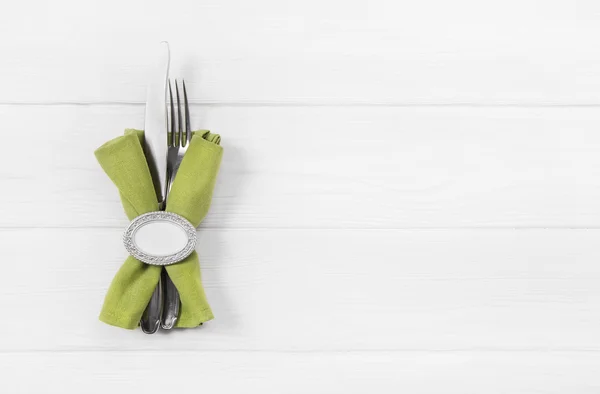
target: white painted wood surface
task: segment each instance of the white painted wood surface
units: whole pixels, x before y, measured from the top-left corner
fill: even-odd
[[[103,393],[109,390],[116,392],[170,392],[186,383],[186,390],[211,390],[228,393],[243,392],[330,393],[398,392],[427,393],[440,392],[460,394],[523,392],[561,394],[565,392],[596,393],[600,388],[597,382],[597,366],[600,360],[596,353],[521,353],[437,352],[402,352],[283,353],[273,352],[248,353],[244,352],[153,352],[70,352],[54,354],[41,353],[35,357],[20,353],[10,353],[0,361],[3,371],[11,373],[12,377],[4,388],[10,392],[59,392],[57,388],[70,392]],[[163,368],[166,379],[149,379],[147,359],[160,359],[165,361]],[[28,366],[15,369],[15,365]],[[38,380],[32,376],[45,377]]]
[[[0,109],[4,146],[0,159],[0,257],[4,280],[0,290],[0,307],[6,319],[0,326],[0,393],[158,392],[199,390],[214,393],[365,393],[441,393],[599,393],[600,333],[600,132],[600,50],[600,6],[592,0],[418,1],[190,1],[55,1],[10,2],[0,14]],[[173,50],[171,75],[186,78],[193,104],[193,126],[222,133],[225,154],[211,212],[199,230],[199,250],[206,289],[217,319],[198,329],[148,336],[104,325],[96,319],[108,284],[126,255],[119,236],[127,223],[113,187],[95,161],[92,150],[127,127],[143,127],[143,104],[151,44],[167,38]],[[17,146],[32,136],[27,148]]]
[[[73,0],[57,0],[50,2],[12,2],[0,16],[2,88],[0,102],[140,102],[144,100],[150,45],[164,39],[170,40],[173,51],[173,75],[185,76],[195,100],[202,102],[324,103],[371,104],[377,103],[570,104],[597,104],[600,100],[600,54],[595,49],[600,31],[600,7],[595,0],[505,0],[501,1],[453,0],[390,1],[386,0],[306,0],[301,2],[288,0],[175,0],[168,3],[144,0],[96,0],[84,3]]]
[[[600,227],[600,170],[596,164],[600,145],[600,111],[594,108],[387,108],[231,106],[208,107],[194,106],[193,125],[218,131],[228,137],[222,142],[226,150],[211,212],[203,225],[209,228],[351,228],[562,227]],[[14,227],[125,227],[127,222],[112,184],[100,170],[92,151],[110,137],[120,134],[125,127],[143,127],[144,106],[0,106],[0,116],[15,128],[14,133],[27,134],[26,125],[19,122],[32,115],[49,122],[24,154],[36,159],[23,162],[17,174],[13,169],[14,155],[0,155],[0,174],[6,174],[5,203],[0,208],[3,225]],[[39,190],[45,190],[44,198],[32,198]]]

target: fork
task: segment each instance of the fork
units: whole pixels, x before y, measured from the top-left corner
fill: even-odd
[[[188,102],[185,81],[182,82],[184,105],[184,122],[182,122],[180,99],[177,80],[175,80],[177,107],[177,134],[172,133],[173,136],[177,135],[177,140],[173,139],[173,145],[178,145],[177,158],[170,178],[169,187],[170,187],[175,178],[177,172],[190,143],[192,136],[190,121],[189,105]],[[173,105],[171,107],[171,115],[174,116]],[[171,94],[171,101],[173,104],[173,99]]]
[[[186,91],[185,82],[183,80],[184,114],[182,122],[182,109],[177,79],[175,82],[177,117],[175,114],[175,106],[170,79],[169,81],[170,111],[170,117],[168,139],[168,179],[167,194],[169,193],[174,180],[182,160],[186,152],[192,137],[190,122],[189,106]],[[177,289],[164,268],[161,274],[161,281],[163,288],[163,301],[164,299],[163,312],[161,318],[161,328],[168,330],[173,328],[178,318],[180,306],[180,298]]]

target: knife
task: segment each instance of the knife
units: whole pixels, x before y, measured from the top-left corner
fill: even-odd
[[[152,71],[151,80],[148,86],[145,114],[145,129],[144,129],[146,153],[155,187],[160,210],[164,210],[167,192],[167,155],[168,151],[167,138],[167,88],[170,59],[170,50],[167,42],[162,42],[159,55],[159,59],[156,64],[156,68]]]
[[[167,88],[170,59],[170,49],[167,42],[161,42],[158,58],[154,68],[151,72],[151,79],[147,89],[144,132],[145,140],[144,150],[152,177],[160,210],[164,210],[166,205],[167,187],[167,156],[168,152],[167,135]],[[154,333],[159,329],[163,303],[162,285],[159,278],[158,283],[140,322],[141,330],[149,335]]]

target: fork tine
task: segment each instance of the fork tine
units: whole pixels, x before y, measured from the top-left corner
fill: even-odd
[[[184,79],[182,82],[183,86],[184,105],[185,109],[185,131],[186,135],[185,142],[185,147],[190,141],[192,136],[191,129],[190,113],[185,83]]]
[[[168,146],[172,146],[171,147],[175,146],[176,137],[175,128],[175,121],[174,104],[172,91],[170,79],[169,79],[168,83],[168,87],[170,99],[170,118],[169,116],[170,121],[168,129]]]
[[[180,97],[177,80],[175,79],[176,94],[177,106],[177,123],[178,127],[177,138],[177,146],[181,146],[183,138],[182,133],[182,121],[181,108]]]

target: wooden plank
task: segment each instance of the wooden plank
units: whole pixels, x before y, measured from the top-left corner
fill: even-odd
[[[112,0],[93,1],[57,0],[51,3],[11,2],[10,10],[0,15],[0,49],[3,60],[0,64],[0,102],[22,103],[45,102],[144,102],[149,68],[151,46],[165,39],[171,42],[173,53],[171,75],[187,79],[192,99],[202,102],[238,103],[243,102],[322,104],[339,103],[428,104],[451,103],[503,104],[600,104],[600,52],[595,49],[600,31],[600,14],[594,1],[547,0],[541,6],[538,0],[508,0],[483,3],[475,0],[399,2],[376,0],[351,2],[308,0],[298,3],[263,0],[249,2],[242,0],[174,0],[169,3],[169,9],[180,10],[175,18],[165,18],[165,4],[159,1],[127,2]]]
[[[32,394],[42,392],[47,394],[84,391],[89,394],[112,392],[181,392],[190,391],[264,393],[280,392],[291,393],[360,393],[376,391],[383,394],[403,391],[420,394],[443,392],[461,394],[517,392],[521,393],[562,394],[569,391],[584,394],[597,393],[600,389],[597,367],[600,360],[598,353],[512,353],[508,352],[390,353],[291,354],[287,353],[139,352],[95,352],[91,353],[32,353],[0,354],[3,388],[9,393]],[[147,360],[162,360],[153,364]]]
[[[176,335],[150,336],[105,325],[97,320],[105,291],[126,254],[121,244],[121,229],[25,229],[0,231],[4,281],[0,289],[0,309],[11,323],[0,325],[0,351],[161,350],[263,350],[284,351],[415,350],[476,350],[559,351],[600,349],[600,291],[597,284],[600,277],[600,252],[596,246],[600,230],[235,230],[200,231],[199,251],[207,293],[217,319],[196,330],[178,331]]]
[[[241,106],[210,107],[196,106],[192,124],[222,133],[225,152],[211,211],[204,224],[206,228],[413,228],[482,227],[600,227],[600,136],[596,125],[600,124],[600,112],[592,108],[361,108],[251,107]],[[38,106],[26,107],[0,106],[0,113],[5,129],[17,138],[36,137],[26,148],[8,147],[0,157],[3,203],[0,209],[0,227],[105,227],[124,228],[126,220],[113,185],[102,172],[93,155],[93,150],[128,127],[143,127],[143,108],[135,106]]]

